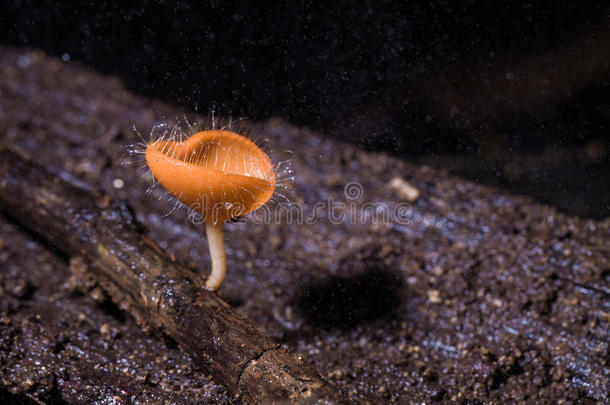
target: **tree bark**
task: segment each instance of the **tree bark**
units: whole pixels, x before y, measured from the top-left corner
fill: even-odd
[[[201,278],[177,263],[147,237],[126,202],[112,201],[109,197],[84,190],[53,175],[37,164],[26,160],[10,150],[0,148],[0,211],[22,226],[37,234],[51,246],[71,258],[73,267],[84,262],[88,273],[105,289],[113,300],[132,315],[143,328],[161,331],[175,340],[201,368],[211,373],[216,381],[247,403],[310,403],[322,401],[337,402],[342,398],[336,389],[323,380],[315,370],[294,355],[285,351],[275,342],[238,315],[217,295],[201,288]]]

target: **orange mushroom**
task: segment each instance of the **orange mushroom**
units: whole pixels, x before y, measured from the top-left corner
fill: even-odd
[[[276,179],[274,169],[268,157],[254,142],[243,136],[231,131],[214,129],[196,133],[184,141],[166,140],[161,139],[148,144],[145,153],[146,161],[153,175],[168,192],[201,215],[205,223],[212,264],[212,270],[204,285],[208,289],[214,291],[220,288],[226,273],[226,257],[223,230],[224,221],[245,215],[264,205],[271,197],[275,189]]]

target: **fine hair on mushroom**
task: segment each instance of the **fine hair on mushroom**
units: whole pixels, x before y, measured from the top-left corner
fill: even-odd
[[[212,263],[211,270],[204,287],[214,291],[220,288],[225,277],[227,264],[224,242],[224,223],[244,216],[270,202],[278,185],[282,186],[292,175],[286,160],[274,165],[266,152],[248,136],[243,120],[218,120],[212,113],[207,122],[192,124],[185,116],[186,131],[179,125],[157,124],[151,131],[150,139],[146,140],[136,131],[140,137],[141,143],[131,146],[130,152],[144,157],[146,165],[153,177],[153,184],[147,193],[159,183],[176,201],[171,212],[182,204],[188,208],[191,220],[197,218],[204,224]]]

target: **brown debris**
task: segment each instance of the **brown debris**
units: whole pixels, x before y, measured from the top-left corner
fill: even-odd
[[[408,202],[413,202],[417,200],[420,195],[420,191],[415,187],[410,184],[400,177],[395,177],[389,182],[388,187],[396,192],[400,198]]]

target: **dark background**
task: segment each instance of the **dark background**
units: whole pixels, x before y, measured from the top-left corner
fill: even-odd
[[[570,214],[599,219],[610,216],[610,134],[610,97],[608,83],[610,76],[610,7],[604,3],[563,1],[540,4],[487,1],[454,2],[446,1],[374,1],[336,2],[326,7],[307,2],[282,3],[276,2],[143,2],[137,5],[107,2],[71,3],[12,1],[0,3],[0,36],[2,44],[39,48],[70,63],[82,62],[99,71],[120,77],[134,92],[182,105],[185,110],[247,116],[255,121],[276,115],[372,150],[381,150],[422,163],[448,168],[452,172],[551,204]]]

